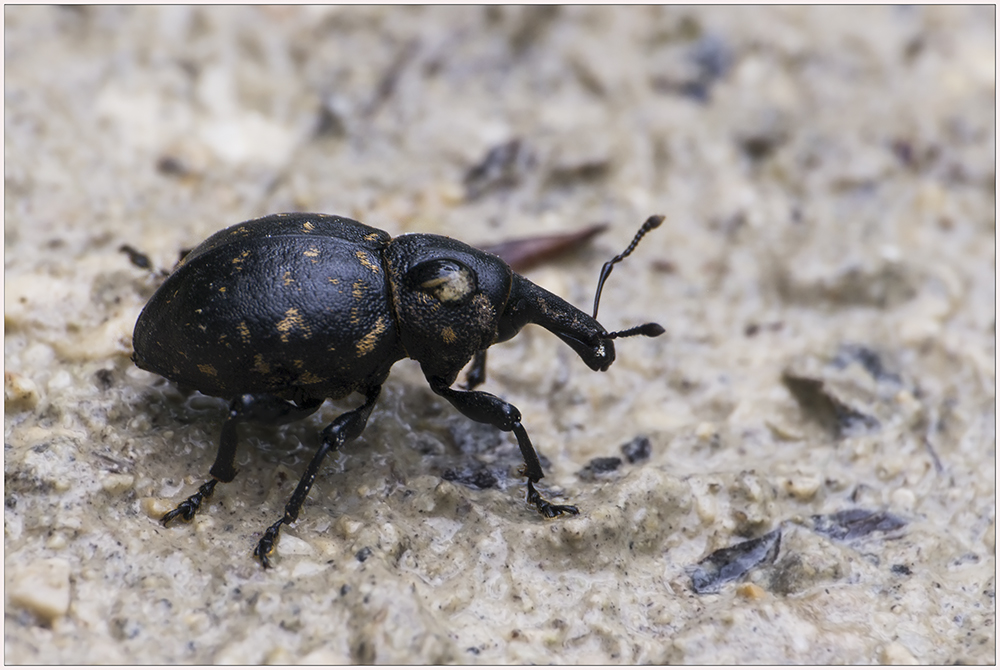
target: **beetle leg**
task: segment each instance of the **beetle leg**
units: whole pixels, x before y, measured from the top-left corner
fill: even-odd
[[[544,477],[540,462],[526,431],[520,421],[521,415],[518,409],[511,404],[491,394],[477,391],[459,391],[452,389],[440,379],[429,379],[432,390],[446,399],[464,415],[475,421],[492,425],[502,430],[514,433],[525,462],[520,473],[527,477],[527,502],[535,506],[539,513],[548,518],[552,518],[564,514],[579,514],[578,508],[571,505],[557,505],[549,502],[540,496],[533,485]]]
[[[266,530],[254,551],[254,556],[260,560],[264,568],[271,567],[269,556],[273,551],[279,537],[280,527],[284,524],[295,522],[303,504],[317,476],[320,467],[326,455],[332,450],[339,450],[344,443],[359,436],[364,429],[381,390],[379,385],[365,391],[366,399],[364,405],[341,415],[323,430],[321,446],[312,459],[285,508],[283,517]]]
[[[477,351],[474,355],[471,366],[466,377],[466,382],[464,386],[465,390],[472,390],[486,381],[486,361],[487,349]]]
[[[249,421],[278,425],[295,421],[307,417],[316,411],[322,403],[323,399],[305,399],[300,406],[270,394],[244,394],[233,400],[229,409],[229,417],[223,424],[218,452],[210,473],[213,478],[202,485],[197,492],[161,518],[161,523],[165,526],[178,517],[186,521],[191,521],[205,499],[209,498],[219,482],[226,483],[231,482],[237,473],[234,466],[237,444],[237,434],[236,427],[239,423]]]

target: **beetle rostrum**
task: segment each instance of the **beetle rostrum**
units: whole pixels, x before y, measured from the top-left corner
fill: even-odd
[[[514,434],[524,459],[528,502],[547,518],[579,512],[575,506],[554,504],[542,498],[533,485],[545,476],[516,407],[495,396],[473,389],[485,380],[486,349],[513,337],[529,322],[545,327],[572,348],[592,370],[607,370],[615,359],[614,339],[636,335],[659,336],[664,329],[653,323],[610,333],[592,317],[512,271],[500,258],[450,238],[428,234],[407,234],[392,238],[385,232],[336,215],[294,213],[272,215],[241,223],[214,234],[187,255],[153,295],[138,318],[133,336],[134,364],[170,380],[231,401],[210,479],[161,520],[165,525],[178,518],[189,521],[219,483],[233,480],[239,423],[283,424],[302,419],[317,411],[326,398],[338,399],[358,391],[365,399],[362,405],[341,415],[321,432],[321,442],[284,509],[284,515],[265,531],[253,553],[267,568],[282,525],[295,522],[326,455],[361,434],[393,364],[404,357],[417,360],[431,388],[467,417]],[[649,217],[626,251],[605,265],[595,301],[595,315],[601,287],[612,266],[630,253],[644,233],[660,224],[664,217]],[[460,371],[473,361],[464,390],[452,388]]]

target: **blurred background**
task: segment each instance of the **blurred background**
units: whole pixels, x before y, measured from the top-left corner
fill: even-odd
[[[12,663],[922,663],[995,663],[995,7],[68,7],[6,6],[5,36],[5,661]],[[649,214],[667,216],[605,287],[600,320],[611,330],[659,320],[667,334],[621,342],[611,371],[593,374],[558,340],[532,327],[491,353],[486,389],[515,403],[546,462],[546,490],[581,507],[580,518],[547,522],[523,505],[516,449],[507,436],[475,427],[432,394],[410,361],[396,368],[364,435],[325,467],[297,524],[282,535],[276,570],[264,573],[249,555],[259,533],[279,515],[323,426],[358,400],[331,402],[311,420],[278,429],[241,430],[240,477],[222,488],[193,525],[163,530],[155,518],[195,490],[213,461],[226,402],[180,391],[131,365],[131,331],[138,313],[178,254],[229,224],[280,211],[314,211],[349,216],[391,233],[432,232],[480,244],[609,224],[605,233],[579,249],[526,274],[588,312],[600,265],[622,250]],[[734,582],[711,581],[734,556],[712,553],[777,531],[782,542],[735,552],[752,558]],[[131,265],[122,244],[149,255],[152,271]]]

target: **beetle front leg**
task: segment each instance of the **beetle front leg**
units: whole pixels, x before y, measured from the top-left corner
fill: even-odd
[[[544,517],[551,518],[565,514],[579,514],[578,508],[571,505],[559,505],[553,504],[542,498],[533,485],[544,477],[540,462],[526,431],[520,421],[522,415],[515,406],[491,394],[477,391],[459,391],[452,389],[441,380],[429,379],[432,390],[446,399],[464,415],[475,421],[492,425],[502,430],[514,433],[525,462],[520,473],[527,477],[527,502],[533,505]]]
[[[300,406],[270,394],[245,394],[234,399],[230,405],[228,418],[223,425],[218,453],[209,474],[214,478],[202,484],[198,491],[162,517],[160,521],[165,526],[178,517],[187,522],[192,520],[204,500],[210,497],[219,482],[227,483],[233,480],[237,472],[234,465],[237,445],[237,425],[242,422],[251,421],[276,425],[292,422],[307,417],[316,411],[322,403],[323,399],[307,399]]]
[[[466,376],[465,390],[472,390],[486,381],[486,364],[487,350],[483,349],[476,352],[473,357],[472,364]]]
[[[254,556],[260,560],[264,568],[272,567],[269,558],[277,542],[282,524],[295,523],[303,504],[315,480],[323,460],[330,451],[339,450],[344,443],[359,436],[363,431],[381,390],[380,385],[365,391],[366,399],[364,404],[354,410],[342,414],[322,431],[322,444],[310,462],[291,497],[286,505],[283,517],[266,529],[254,552]]]

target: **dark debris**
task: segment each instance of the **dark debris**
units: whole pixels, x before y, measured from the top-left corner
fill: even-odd
[[[623,462],[621,458],[617,457],[598,457],[592,459],[578,474],[581,478],[591,480],[599,476],[611,473],[619,469]]]
[[[585,245],[592,238],[607,229],[607,224],[600,223],[572,232],[513,239],[495,244],[478,246],[481,250],[497,255],[517,272],[521,272],[570,252]]]
[[[489,469],[485,467],[470,467],[472,468],[456,469],[452,468],[445,470],[442,474],[442,478],[448,481],[452,481],[475,490],[480,490],[498,487],[499,480],[496,475]]]
[[[468,170],[463,180],[466,190],[466,199],[474,200],[491,191],[516,186],[520,181],[524,172],[534,164],[534,159],[520,140],[515,138],[491,148],[480,162]]]
[[[692,589],[699,594],[717,593],[724,584],[738,580],[754,568],[765,563],[773,563],[780,549],[781,529],[779,528],[760,537],[715,551],[696,565],[689,568],[692,581]]]
[[[129,261],[136,267],[143,269],[150,269],[152,265],[151,261],[147,255],[127,244],[124,244],[119,247],[118,251],[125,254],[129,257]]]
[[[854,508],[827,515],[815,515],[811,517],[814,531],[831,539],[848,541],[860,538],[876,532],[889,532],[903,528],[907,522],[899,517],[887,512],[872,511],[860,508]]]
[[[842,344],[831,363],[836,369],[843,369],[849,366],[851,362],[858,362],[875,380],[888,382],[898,385],[902,383],[900,376],[887,370],[879,353],[863,345],[857,344]]]
[[[621,445],[620,449],[627,461],[631,464],[649,459],[651,454],[651,443],[648,437],[644,435],[639,435],[629,442]]]
[[[877,418],[850,406],[828,389],[825,380],[798,375],[786,370],[781,379],[805,412],[811,415],[823,425],[839,436],[843,436],[876,429],[881,426]]]

